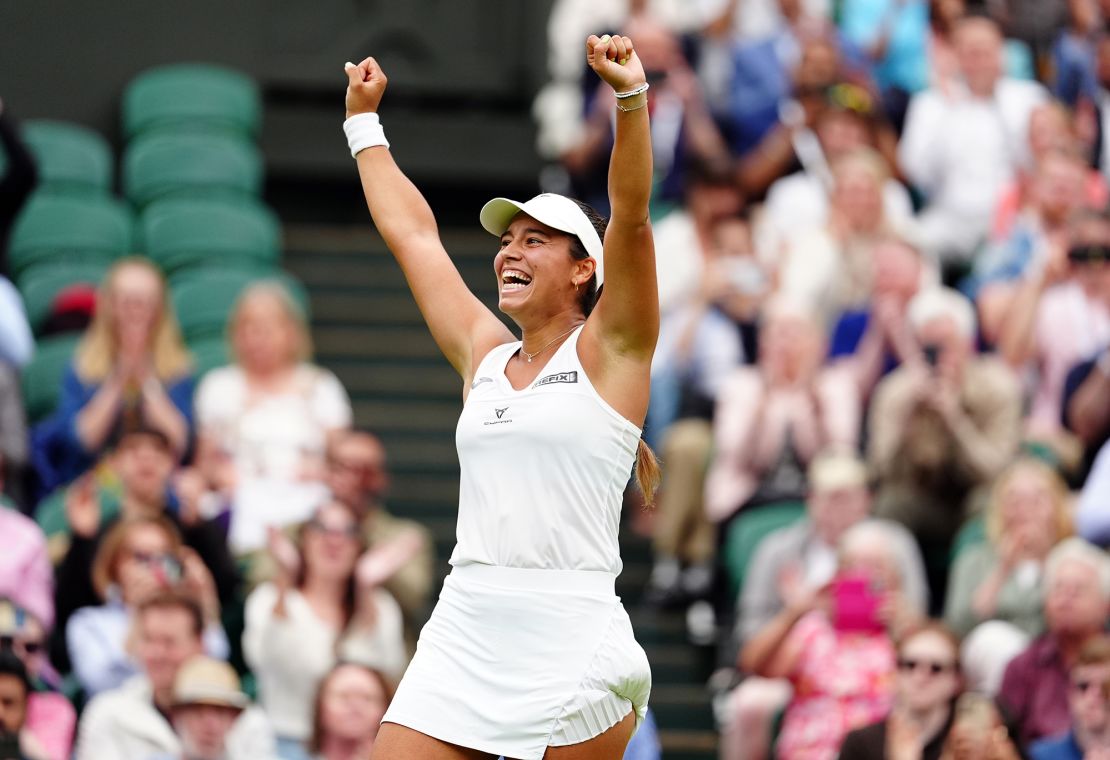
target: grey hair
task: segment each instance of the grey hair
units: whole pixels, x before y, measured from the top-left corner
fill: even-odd
[[[890,566],[901,582],[905,582],[902,565],[899,561],[896,548],[902,545],[901,537],[893,527],[881,520],[871,519],[866,519],[846,529],[838,543],[838,557],[840,561],[854,549],[862,545],[873,545],[882,547],[887,556]]]
[[[964,295],[950,288],[937,286],[925,289],[918,293],[910,302],[907,313],[909,321],[915,333],[919,332],[930,321],[940,318],[949,318],[953,320],[959,332],[969,341],[975,340],[977,327],[974,309],[971,303]]]
[[[1100,591],[1105,599],[1110,600],[1110,559],[1105,552],[1080,537],[1073,536],[1062,541],[1053,548],[1046,558],[1044,572],[1044,585],[1047,590],[1051,585],[1051,580],[1059,570],[1060,566],[1069,561],[1084,563],[1097,574]]]

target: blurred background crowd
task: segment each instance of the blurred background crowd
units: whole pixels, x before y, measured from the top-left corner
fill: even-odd
[[[652,508],[629,490],[625,557],[650,542],[642,574],[626,570],[623,588],[656,670],[656,710],[629,748],[628,758],[1110,758],[1110,301],[1110,2],[1090,0],[556,0],[540,17],[546,31],[543,85],[532,89],[536,172],[530,187],[580,197],[604,212],[614,99],[583,64],[586,35],[618,31],[632,38],[648,73],[656,186],[651,200],[663,317],[645,436],[662,458],[664,482]],[[352,331],[318,363],[313,338],[336,310],[325,286],[282,269],[283,221],[314,217],[264,182],[266,93],[250,77],[221,65],[183,64],[151,68],[129,80],[117,104],[120,137],[0,106],[0,484],[0,759],[364,758],[443,576],[449,543],[421,510],[386,508],[434,477],[433,465],[392,484],[384,439],[402,442],[387,403],[362,414],[349,386],[376,388],[375,364],[358,376],[342,362]],[[674,708],[673,671],[695,682],[709,737],[684,734],[697,720]],[[406,307],[360,291],[351,310],[381,310],[386,328],[401,326]],[[452,439],[431,421],[421,433],[419,463]],[[434,371],[415,362],[390,383],[419,388]],[[382,58],[406,108],[404,58]],[[490,299],[492,244],[474,253]],[[661,630],[679,645],[653,650]],[[372,288],[398,274],[375,269]],[[421,406],[399,407],[421,426]]]

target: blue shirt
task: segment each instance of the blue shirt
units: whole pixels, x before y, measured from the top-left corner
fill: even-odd
[[[1062,736],[1038,740],[1030,746],[1029,753],[1031,760],[1082,760],[1083,752],[1076,740],[1074,732],[1070,731]]]
[[[911,94],[927,88],[929,78],[928,41],[929,37],[928,4],[925,0],[911,0],[895,10],[895,0],[845,0],[842,7],[840,27],[845,37],[861,48],[869,48],[878,41],[885,28],[889,33],[885,56],[875,64],[874,75],[881,90],[896,87]]]

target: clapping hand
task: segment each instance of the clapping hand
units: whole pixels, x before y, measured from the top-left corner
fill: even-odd
[[[287,588],[292,586],[295,582],[301,566],[301,559],[300,554],[293,542],[276,526],[271,525],[267,529],[267,543],[269,552],[277,567],[277,579],[278,585]]]
[[[627,92],[645,83],[646,77],[643,67],[634,49],[632,41],[629,37],[604,35],[600,38],[596,35],[590,35],[586,42],[587,62],[591,69],[617,93]]]
[[[100,527],[101,515],[101,508],[96,486],[95,477],[89,473],[80,478],[67,492],[64,504],[66,517],[71,531],[74,536],[87,539],[95,536]]]

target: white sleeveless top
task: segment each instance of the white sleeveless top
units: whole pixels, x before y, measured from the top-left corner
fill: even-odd
[[[506,343],[488,352],[477,369],[457,427],[456,440],[461,472],[457,543],[449,563],[454,566],[478,563],[505,567],[602,571],[619,574],[622,568],[618,547],[618,530],[623,491],[632,473],[641,430],[606,403],[590,383],[576,353],[580,327],[556,350],[533,382],[523,390],[514,390],[504,372],[507,362],[521,348],[521,342]]]

